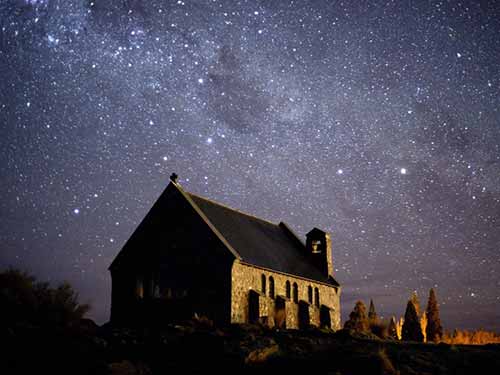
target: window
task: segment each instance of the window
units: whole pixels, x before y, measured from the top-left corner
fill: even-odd
[[[156,294],[156,285],[160,284],[159,283],[158,280],[159,278],[154,271],[145,271],[145,272],[142,276],[142,281],[143,297],[148,299],[156,297],[155,292]]]
[[[315,291],[315,306],[318,307],[320,306],[320,304],[319,291],[317,287],[316,287],[314,291]]]
[[[166,288],[164,294],[165,298],[170,299],[173,297],[172,293],[172,289],[170,288]]]
[[[143,280],[141,276],[138,276],[136,280],[136,295],[138,298],[142,298],[144,297],[144,293]]]
[[[269,279],[269,297],[274,298],[275,296],[275,291],[274,280],[272,276],[270,276]]]
[[[290,299],[291,297],[291,285],[289,281],[286,281],[285,290],[286,288],[286,298]]]
[[[321,253],[320,246],[321,248],[321,241],[317,240],[313,240],[312,243],[312,253],[316,254]]]
[[[308,286],[308,301],[311,305],[313,302],[313,290],[311,286]]]
[[[265,296],[266,292],[266,277],[263,273],[261,276],[261,291]]]
[[[293,283],[293,301],[296,303],[298,303],[298,287],[297,283]]]

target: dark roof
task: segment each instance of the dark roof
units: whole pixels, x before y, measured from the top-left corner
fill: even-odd
[[[332,278],[327,278],[306,256],[305,244],[283,223],[276,224],[233,209],[202,197],[186,192],[186,193],[231,246],[241,257],[243,262],[281,272],[294,275],[337,286],[340,285]]]
[[[315,227],[313,229],[306,234],[306,237],[311,235],[315,235],[319,234],[322,235],[326,233],[322,230]]]

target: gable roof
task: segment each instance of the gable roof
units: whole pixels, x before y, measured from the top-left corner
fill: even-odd
[[[166,198],[166,193],[175,191],[179,193],[221,242],[232,254],[235,258],[244,263],[258,267],[328,284],[338,287],[339,283],[332,277],[328,277],[315,266],[307,255],[304,242],[283,222],[276,224],[240,211],[231,208],[219,203],[186,191],[177,182],[171,181],[163,193],[142,221],[108,268],[110,271],[135,248],[132,240],[136,234],[149,225],[153,217],[161,221],[162,203]]]
[[[275,224],[194,194],[182,191],[180,184],[174,184],[195,204],[195,209],[199,209],[209,221],[209,225],[213,226],[230,246],[242,262],[276,271],[293,275],[332,285],[339,286],[336,280],[323,274],[311,261],[306,255],[305,245],[285,223]]]

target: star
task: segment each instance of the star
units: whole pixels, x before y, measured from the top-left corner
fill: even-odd
[[[334,263],[347,301],[377,299],[384,315],[401,314],[411,289],[423,296],[433,284],[443,305],[442,318],[447,327],[500,329],[497,296],[500,265],[496,258],[500,234],[494,224],[500,221],[498,76],[498,12],[480,12],[461,2],[440,2],[438,18],[420,1],[411,10],[388,6],[376,14],[354,2],[302,1],[255,2],[209,1],[201,9],[197,2],[176,1],[166,9],[164,1],[122,2],[116,6],[71,0],[52,6],[45,0],[27,0],[0,7],[0,27],[2,35],[0,113],[2,128],[0,161],[2,169],[0,229],[4,240],[0,268],[13,264],[38,271],[37,280],[67,279],[79,286],[82,300],[95,300],[91,315],[99,324],[109,320],[108,262],[116,255],[160,195],[173,172],[177,172],[185,189],[272,222],[286,221],[301,239],[313,226],[331,233]],[[79,263],[79,277],[69,272],[75,259],[66,249],[75,249],[92,262]],[[468,305],[457,298],[464,285],[469,289],[461,295],[471,302],[470,291],[474,290],[474,304]],[[347,303],[340,307],[345,320],[353,306]]]

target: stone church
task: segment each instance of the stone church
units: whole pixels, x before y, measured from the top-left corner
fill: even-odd
[[[235,323],[259,323],[280,328],[302,328],[310,325],[340,329],[340,286],[334,277],[330,234],[316,228],[307,233],[305,243],[283,222],[276,224],[239,211],[184,190],[173,173],[169,184],[109,267],[112,279],[111,323],[119,325],[158,324],[192,318],[195,314],[209,318],[220,324]]]

